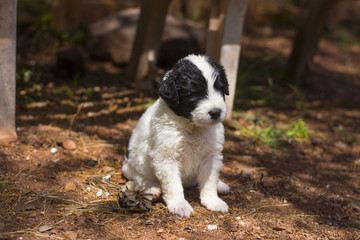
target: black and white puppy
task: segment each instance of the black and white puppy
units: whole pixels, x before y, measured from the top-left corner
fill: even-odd
[[[169,212],[188,218],[194,210],[184,198],[184,187],[199,185],[201,204],[211,211],[228,212],[228,205],[218,197],[218,193],[227,193],[231,190],[226,184],[219,180],[219,172],[222,166],[224,134],[224,128],[222,122],[225,118],[226,114],[225,95],[229,94],[227,78],[223,67],[207,56],[190,55],[177,62],[173,69],[166,73],[159,89],[160,97],[141,117],[133,131],[129,144],[128,151],[122,170],[125,177],[136,182],[140,186],[150,188],[155,195],[160,195],[161,190]]]

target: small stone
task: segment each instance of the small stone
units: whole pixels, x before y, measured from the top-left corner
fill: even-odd
[[[75,191],[77,187],[75,186],[77,185],[71,182],[70,183],[66,183],[65,188],[64,187],[65,192],[71,191]]]
[[[42,233],[50,230],[54,228],[53,227],[46,225],[44,225],[39,228],[39,232]]]
[[[216,230],[217,229],[217,225],[213,225],[209,224],[208,226],[207,224],[207,229],[210,230]]]
[[[75,150],[77,147],[76,143],[72,140],[70,139],[65,139],[62,143],[62,145],[65,149],[70,150]]]
[[[154,222],[150,220],[147,220],[145,223],[145,225],[154,225]]]
[[[51,148],[51,153],[54,154],[58,152],[57,148]]]
[[[99,189],[96,194],[96,196],[100,197],[101,196],[102,196],[104,192],[100,189]]]

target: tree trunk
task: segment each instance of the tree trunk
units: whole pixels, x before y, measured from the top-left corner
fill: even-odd
[[[341,0],[308,0],[305,5],[300,14],[297,28],[292,50],[292,52],[288,61],[286,72],[288,79],[292,84],[299,85],[303,84],[309,71],[309,67],[318,48],[318,44],[322,33],[324,24],[329,12],[333,6]]]

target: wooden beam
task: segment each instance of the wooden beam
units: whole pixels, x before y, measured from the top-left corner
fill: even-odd
[[[16,0],[8,1],[10,0],[0,0],[0,141],[7,141],[15,139],[17,138],[15,127],[15,106],[16,66],[16,26],[17,4]]]
[[[152,91],[153,86],[151,79],[146,79],[145,77],[148,73],[152,65],[156,65],[162,35],[164,27],[168,7],[171,0],[143,0],[135,38],[131,56],[126,74],[127,78],[135,81],[135,85],[139,90]]]
[[[223,36],[221,49],[220,52],[220,61],[226,69],[229,83],[229,95],[226,99],[226,103],[228,111],[226,119],[231,119],[232,112],[235,96],[237,77],[240,55],[241,45],[240,43],[242,35],[244,22],[249,0],[232,0],[229,5],[226,16]]]
[[[222,42],[224,26],[225,22],[225,18],[230,2],[230,0],[211,0],[211,10],[207,35],[206,51],[206,55],[210,56],[218,61],[220,60],[220,53]]]

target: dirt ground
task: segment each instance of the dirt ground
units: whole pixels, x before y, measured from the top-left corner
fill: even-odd
[[[312,80],[299,92],[279,87],[267,92],[268,98],[261,102],[249,92],[237,97],[233,120],[226,121],[226,139],[224,153],[224,165],[220,177],[231,186],[231,194],[222,196],[231,209],[225,214],[208,211],[199,204],[199,194],[196,188],[186,189],[185,195],[196,212],[189,218],[181,218],[168,213],[163,201],[157,201],[148,212],[129,212],[118,207],[117,192],[126,181],[121,175],[121,166],[131,132],[141,114],[154,99],[144,96],[129,86],[122,76],[122,70],[109,63],[88,63],[88,70],[79,78],[68,78],[55,74],[46,67],[37,67],[41,84],[26,88],[18,85],[17,113],[16,117],[18,140],[0,145],[0,239],[215,239],[360,239],[360,98],[359,45],[340,47],[328,40],[321,40],[319,53],[315,59]],[[285,57],[290,53],[291,35],[272,33],[265,39],[256,39],[245,36],[243,40],[243,63],[254,66],[252,59],[259,59],[272,55]],[[250,131],[255,126],[260,130],[270,126],[282,129],[301,119],[306,122],[309,137],[297,138],[281,136],[272,143],[264,141],[263,136]],[[243,86],[244,90],[251,83],[251,79]]]

